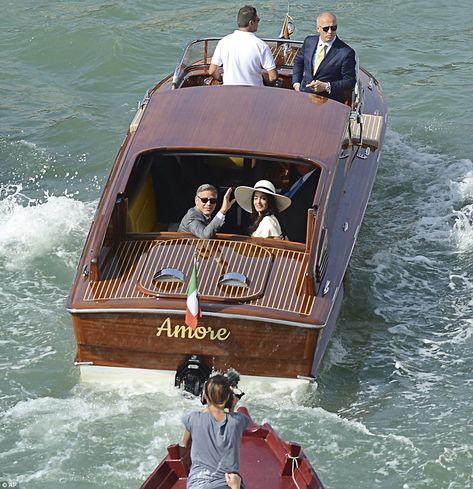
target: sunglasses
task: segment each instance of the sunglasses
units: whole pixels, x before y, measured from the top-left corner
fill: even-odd
[[[333,33],[334,32],[337,30],[337,25],[332,25],[334,26],[329,26],[321,27],[321,28],[324,32],[328,32],[330,29]]]
[[[216,198],[209,198],[203,197],[205,198],[198,197],[203,204],[207,204],[209,201],[211,205],[216,204],[217,200]]]

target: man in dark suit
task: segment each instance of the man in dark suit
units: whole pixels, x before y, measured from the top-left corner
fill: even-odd
[[[296,165],[298,177],[294,182],[285,195],[291,198],[291,203],[290,207],[279,215],[279,219],[282,227],[283,232],[291,241],[306,242],[307,216],[307,211],[312,206],[320,174],[320,169],[303,164]]]
[[[231,199],[232,189],[228,189],[224,196],[221,208],[212,219],[212,215],[215,210],[217,199],[217,191],[215,187],[209,184],[203,184],[197,189],[195,199],[195,206],[188,210],[188,211],[182,219],[178,229],[179,232],[189,232],[199,238],[213,238],[225,222],[225,216],[236,200]]]
[[[337,20],[335,14],[328,12],[324,12],[317,17],[316,29],[319,34],[306,37],[302,46],[294,61],[293,72],[293,86],[296,91],[303,91],[315,93],[344,103],[347,94],[354,88],[356,80],[356,62],[354,50],[336,36],[337,26]]]

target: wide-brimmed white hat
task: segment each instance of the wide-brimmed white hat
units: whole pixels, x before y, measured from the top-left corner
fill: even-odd
[[[288,208],[291,204],[291,199],[288,197],[283,195],[277,194],[274,186],[269,180],[261,180],[256,183],[254,187],[242,186],[237,187],[234,192],[237,203],[246,211],[250,213],[252,212],[252,203],[253,193],[257,191],[271,195],[274,195],[276,207],[280,213],[281,212]]]

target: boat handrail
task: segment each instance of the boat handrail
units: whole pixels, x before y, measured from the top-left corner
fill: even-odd
[[[348,136],[350,143],[353,139],[352,128],[353,123],[359,124],[361,129],[362,119],[362,114],[364,98],[364,91],[363,86],[361,82],[360,75],[360,67],[359,58],[357,54],[355,54],[355,66],[356,78],[355,85],[352,91],[351,106],[351,110],[350,121],[347,128]]]
[[[193,40],[184,46],[181,56],[174,71],[172,79],[172,88],[174,89],[178,87],[187,68],[192,65],[195,66],[208,66],[209,64],[217,43],[222,37],[206,37]],[[266,43],[280,45],[293,46],[298,48],[302,45],[302,41],[297,41],[289,39],[275,38],[262,38]],[[285,66],[292,67],[292,63],[284,63],[278,65],[278,67]],[[193,48],[199,45],[196,57],[193,52]],[[216,43],[213,47],[211,43]],[[202,49],[200,49],[200,45],[202,45]]]
[[[356,79],[354,88],[352,92],[352,110],[356,110],[356,108],[361,107],[363,99],[363,88],[361,83],[360,74],[360,65],[359,58],[357,54],[355,54],[355,67]]]

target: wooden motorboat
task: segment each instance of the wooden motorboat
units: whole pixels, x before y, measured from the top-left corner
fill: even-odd
[[[243,434],[241,442],[241,473],[247,489],[269,488],[274,489],[323,489],[322,483],[308,460],[299,444],[292,442],[287,443],[282,440],[268,423],[259,426],[252,420]],[[140,489],[185,489],[190,465],[190,460],[188,455],[181,446],[175,444],[168,447],[168,453],[142,485]],[[247,408],[241,407],[237,410],[249,416]]]
[[[360,228],[375,177],[386,126],[386,108],[378,81],[368,72],[359,67],[357,86],[344,104],[311,94],[291,90],[292,62],[302,43],[288,40],[266,40],[275,55],[279,75],[278,86],[251,87],[214,85],[208,78],[208,65],[218,39],[202,39],[187,45],[175,71],[146,94],[118,152],[83,250],[67,306],[72,317],[77,345],[76,363],[84,373],[100,367],[123,367],[170,374],[188,390],[198,392],[211,370],[236,369],[244,376],[315,379],[334,327],[343,297],[343,279]],[[223,232],[208,241],[175,231],[182,217],[193,204],[196,188],[203,183],[213,183],[222,195],[229,186],[250,185],[263,178],[271,180],[281,193],[288,189],[298,164],[317,170],[320,179],[312,187],[312,204],[289,217],[302,223],[306,238],[298,241],[247,237],[248,216],[235,205],[227,216]],[[202,316],[196,330],[185,325],[186,292],[195,256],[199,262],[198,279]]]

